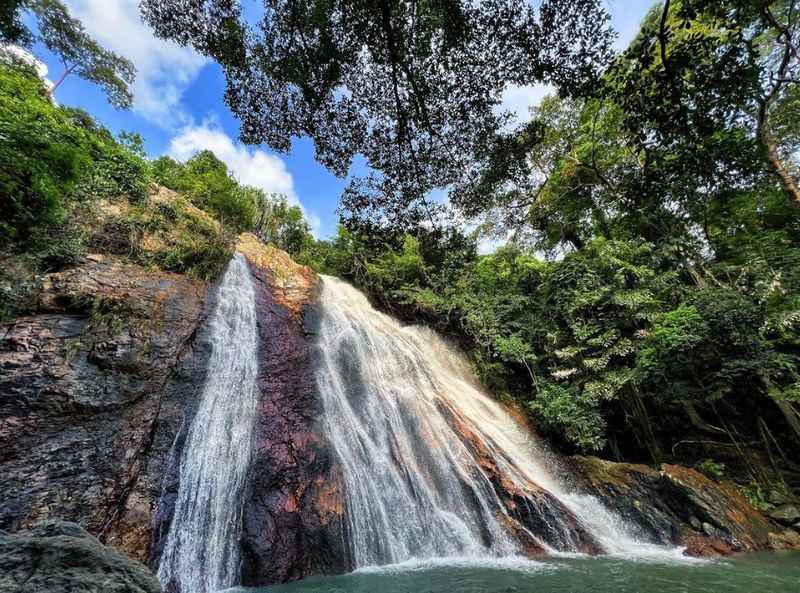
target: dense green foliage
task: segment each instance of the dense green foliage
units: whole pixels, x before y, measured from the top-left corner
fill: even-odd
[[[66,205],[61,196],[71,194],[79,180],[81,170],[90,162],[90,139],[84,129],[76,124],[70,112],[54,108],[35,73],[0,65],[0,136],[3,140],[0,146],[0,209],[4,213],[0,223],[0,241],[18,240],[23,241],[29,238],[33,227],[39,224],[57,224],[64,218]]]
[[[361,2],[342,0],[264,0],[257,20],[240,3],[227,0],[141,0],[142,14],[158,35],[192,47],[218,61],[226,75],[226,101],[242,123],[241,136],[247,143],[265,143],[280,151],[290,150],[292,137],[305,136],[313,140],[317,160],[344,179],[355,156],[360,154],[371,168],[370,174],[351,180],[341,200],[352,228],[404,225],[408,228],[436,218],[440,210],[427,196],[433,188],[447,188],[467,170],[470,157],[510,118],[495,111],[507,84],[530,85],[543,82],[556,83],[574,90],[593,85],[597,71],[609,60],[613,38],[601,0],[543,0],[539,2],[512,0],[451,0],[437,1],[385,0]]]
[[[289,204],[285,196],[278,194],[266,194],[260,192],[255,194],[256,204],[256,215],[252,231],[263,241],[277,246],[294,255],[298,256],[312,248],[314,241],[310,227],[299,206]]]
[[[0,247],[28,247],[38,234],[67,224],[69,215],[73,209],[84,206],[98,197],[113,197],[124,196],[132,200],[145,199],[150,180],[149,163],[138,153],[97,123],[83,111],[54,105],[36,73],[23,65],[0,63],[0,156],[0,205],[4,215],[0,224]]]
[[[167,187],[188,196],[195,205],[215,214],[220,220],[241,231],[253,228],[256,214],[256,205],[255,190],[240,185],[230,174],[226,165],[222,162],[210,151],[201,151],[183,164],[179,163],[168,157],[162,157],[153,163],[154,172],[156,181]]]
[[[587,93],[545,99],[526,124],[511,133],[499,134],[473,163],[472,176],[452,188],[452,205],[477,224],[476,234],[508,243],[491,255],[478,255],[473,244],[453,230],[418,228],[410,234],[402,224],[379,233],[340,229],[339,237],[310,249],[307,261],[324,271],[349,277],[366,289],[378,304],[410,320],[423,319],[449,333],[469,350],[484,382],[497,394],[522,403],[546,432],[565,448],[645,461],[669,459],[693,463],[712,473],[729,472],[743,480],[800,485],[800,412],[800,210],[792,183],[798,173],[796,121],[800,121],[797,99],[797,15],[788,2],[768,2],[758,10],[750,2],[663,2],[651,11],[633,45],[610,64],[598,87]]]
[[[299,206],[288,204],[286,197],[279,194],[268,194],[257,188],[241,185],[229,172],[226,165],[208,150],[197,153],[185,163],[179,163],[168,157],[162,157],[151,163],[155,181],[186,196],[198,207],[207,211],[228,226],[238,231],[252,231],[264,241],[275,245],[293,254],[298,254],[314,242],[310,229]]]
[[[216,277],[228,262],[238,233],[249,230],[293,253],[314,242],[298,207],[290,207],[282,196],[267,196],[264,192],[238,184],[223,163],[209,152],[201,152],[184,164],[165,157],[151,162],[145,156],[141,137],[123,132],[117,139],[83,111],[55,105],[35,72],[23,65],[8,62],[0,63],[0,262],[0,319],[30,307],[36,294],[37,275],[75,264],[89,249],[120,256],[141,264],[209,279]],[[158,188],[155,182],[180,192],[176,195]]]
[[[4,0],[0,5],[0,42],[7,43],[25,43],[29,42],[31,36],[22,19],[22,7],[24,0]]]

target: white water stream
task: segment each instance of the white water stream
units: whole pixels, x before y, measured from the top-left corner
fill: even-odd
[[[324,411],[321,422],[343,470],[348,543],[356,568],[418,562],[516,562],[524,552],[508,526],[515,522],[498,496],[485,464],[487,455],[499,475],[523,492],[533,483],[548,491],[571,512],[606,553],[634,558],[677,559],[681,551],[642,543],[623,522],[593,497],[571,493],[552,471],[547,454],[526,429],[480,388],[465,358],[428,328],[404,326],[373,308],[363,294],[341,280],[323,276],[316,380]],[[256,411],[257,329],[254,286],[245,258],[238,253],[227,267],[209,323],[212,349],[206,381],[181,455],[177,501],[157,574],[166,591],[210,593],[239,583],[242,496],[250,460]],[[526,532],[546,549],[554,554],[570,554],[580,549],[561,507],[541,515],[547,534]],[[464,442],[464,429],[482,444],[477,450]]]
[[[182,593],[210,593],[237,584],[239,576],[239,535],[241,531],[241,498],[250,461],[256,406],[257,334],[254,286],[247,263],[240,253],[228,265],[218,290],[217,303],[209,321],[212,348],[205,385],[180,458],[180,483],[172,520],[158,570],[158,577],[166,591],[178,590]]]
[[[321,300],[320,365],[315,376],[324,407],[324,427],[343,467],[350,546],[357,568],[441,557],[511,557],[522,552],[507,530],[507,508],[500,502],[479,459],[450,424],[442,408],[451,408],[485,445],[501,474],[523,490],[530,481],[549,491],[574,514],[605,552],[624,556],[676,558],[680,551],[642,543],[624,523],[594,498],[571,493],[552,472],[546,456],[526,428],[517,423],[502,406],[481,390],[464,357],[427,328],[404,326],[373,308],[363,294],[341,280],[324,276]],[[577,548],[567,527],[547,524],[559,536],[539,543],[554,553],[571,553]]]

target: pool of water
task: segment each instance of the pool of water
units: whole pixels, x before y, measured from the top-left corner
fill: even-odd
[[[362,569],[348,575],[310,578],[292,584],[255,589],[230,589],[227,593],[585,593],[800,593],[800,553],[794,552],[753,554],[721,560],[659,559],[593,558],[561,556],[537,561],[513,558],[496,560],[452,559],[413,561],[395,565]]]

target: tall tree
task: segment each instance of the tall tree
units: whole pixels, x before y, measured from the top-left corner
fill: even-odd
[[[495,112],[506,85],[528,85],[546,80],[574,90],[591,84],[597,71],[610,58],[613,35],[599,0],[543,0],[538,11],[526,0],[378,0],[264,0],[264,15],[255,27],[242,18],[240,3],[229,0],[142,0],[142,14],[160,36],[188,44],[217,60],[225,70],[228,85],[226,98],[235,115],[242,120],[242,140],[251,143],[265,142],[275,149],[287,151],[294,136],[308,136],[314,140],[318,160],[340,176],[345,176],[356,154],[363,155],[374,173],[351,183],[345,192],[343,206],[352,222],[375,226],[410,228],[422,223],[435,223],[437,209],[428,197],[432,189],[448,187],[462,176],[472,155],[508,120]]]
[[[496,236],[511,233],[540,248],[579,248],[597,234],[610,238],[642,237],[654,242],[673,241],[690,258],[713,247],[714,217],[745,191],[764,195],[780,186],[791,203],[797,205],[797,149],[800,143],[797,113],[800,100],[795,52],[799,9],[794,1],[769,2],[686,0],[666,0],[654,6],[630,47],[615,59],[591,94],[575,99],[549,99],[534,111],[532,121],[510,134],[496,136],[472,166],[478,183],[457,184],[452,200],[467,216],[487,219]]]
[[[118,108],[130,108],[133,98],[128,86],[134,82],[136,71],[134,65],[127,59],[103,47],[86,32],[82,23],[71,15],[65,5],[59,0],[23,0],[25,4],[37,18],[40,39],[47,48],[58,56],[64,67],[63,72],[49,92],[54,93],[67,77],[73,73],[100,86],[106,94],[110,103]]]
[[[790,200],[800,206],[800,197],[784,152],[772,130],[771,118],[796,88],[800,62],[796,52],[800,11],[795,0],[665,0],[648,17],[639,36],[607,75],[609,94],[626,112],[626,126],[637,146],[647,153],[654,176],[647,179],[654,187],[666,180],[677,193],[675,199],[691,208],[704,207],[707,188],[736,190],[743,184],[758,183],[766,172],[783,186]]]
[[[800,207],[800,186],[795,176],[797,172],[787,165],[788,154],[796,154],[792,151],[783,151],[775,131],[774,121],[788,102],[795,106],[800,75],[800,8],[794,0],[782,0],[777,2],[759,2],[757,22],[761,32],[754,40],[761,56],[762,73],[761,82],[762,92],[758,99],[758,137],[771,168],[795,206]]]

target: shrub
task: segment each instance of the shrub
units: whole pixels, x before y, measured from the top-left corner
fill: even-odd
[[[30,256],[0,256],[0,322],[31,309],[35,303],[38,286],[37,278],[33,271],[35,263]]]
[[[85,197],[107,197],[112,198],[124,196],[134,201],[139,201],[146,198],[150,181],[150,173],[147,161],[112,139],[111,141],[99,140],[102,144],[98,151],[98,156],[79,187],[79,192]]]
[[[87,244],[87,232],[78,225],[70,224],[65,224],[45,229],[36,229],[31,238],[31,253],[35,254],[36,262],[36,271],[41,272],[53,272],[75,265],[86,254]]]
[[[720,480],[724,475],[726,467],[724,463],[718,463],[710,459],[704,459],[695,466],[698,471],[710,478]]]
[[[584,391],[580,392],[559,384],[543,383],[538,391],[536,398],[529,403],[529,408],[540,425],[552,433],[560,434],[565,440],[587,451],[601,451],[606,443],[604,438],[605,420],[601,414],[598,401]]]
[[[179,163],[167,157],[156,160],[153,165],[154,177],[155,181],[188,197],[194,205],[216,216],[222,223],[239,232],[253,229],[256,213],[256,207],[252,190],[242,186],[230,175],[226,165],[210,151],[206,150],[198,153],[184,164]]]
[[[4,214],[0,220],[0,244],[26,243],[35,227],[55,225],[63,220],[71,199],[72,193],[84,169],[91,165],[90,142],[85,130],[76,125],[69,110],[61,109],[52,103],[41,81],[31,69],[0,63],[0,210]]]
[[[195,207],[182,197],[175,195],[164,196],[160,194],[138,203],[127,204],[106,220],[102,229],[92,237],[93,246],[107,252],[123,256],[137,263],[204,279],[212,279],[220,273],[231,258],[234,235],[207,214]]]
[[[286,197],[280,194],[267,194],[263,191],[256,188],[245,187],[244,190],[249,193],[255,206],[255,216],[254,233],[263,241],[274,245],[286,251],[294,256],[304,256],[307,260],[314,245],[314,241],[308,224],[304,217],[301,209],[297,206],[290,206]]]

